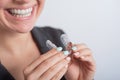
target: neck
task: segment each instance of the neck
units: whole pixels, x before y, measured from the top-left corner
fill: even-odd
[[[6,51],[13,54],[15,53],[16,54],[22,52],[20,51],[25,51],[25,50],[29,44],[31,36],[30,32],[26,33],[11,33],[13,32],[10,33],[2,30],[2,32],[0,29],[0,51]]]

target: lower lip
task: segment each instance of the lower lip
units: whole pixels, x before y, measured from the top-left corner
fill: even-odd
[[[16,20],[17,21],[21,21],[28,20],[32,19],[35,13],[35,6],[34,6],[30,16],[24,17],[18,17],[11,15],[6,9],[5,11],[5,15],[6,15],[8,19]]]

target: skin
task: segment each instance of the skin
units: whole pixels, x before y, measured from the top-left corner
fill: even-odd
[[[25,33],[30,31],[33,27],[37,19],[37,18],[41,12],[43,8],[44,2],[44,0],[36,1],[38,0],[1,0],[0,3],[1,4],[0,7],[0,23],[1,27],[0,27],[2,30],[6,30],[8,31],[4,31],[9,33],[14,32],[12,33],[17,32],[22,33],[26,32]],[[28,19],[30,20],[26,19],[14,19],[9,16],[8,17],[5,13],[5,9],[14,8],[18,9],[22,8],[25,9],[23,8],[28,8],[30,7],[34,7],[34,11],[35,10],[33,15],[32,18]]]
[[[93,59],[91,50],[82,44],[75,44],[75,45],[77,48],[77,50],[72,52],[72,58],[68,57],[69,56],[64,55],[62,51],[58,51],[55,49],[53,49],[49,51],[42,55],[41,54],[38,49],[33,39],[32,38],[30,30],[31,31],[32,30],[35,23],[43,8],[45,0],[0,0],[0,61],[3,66],[7,69],[16,80],[60,80],[63,75],[65,75],[66,79],[69,80],[92,80],[93,77],[95,72],[95,64],[94,59]],[[23,8],[22,9],[30,8],[28,7],[34,7],[34,10],[32,16],[29,18],[14,18],[9,15],[6,10],[7,9],[15,8],[19,9]],[[81,54],[75,55],[78,52]],[[71,62],[71,65],[68,64]],[[84,57],[84,58],[81,57],[85,56]],[[73,74],[74,72],[74,76]]]
[[[71,54],[72,58],[72,60],[70,61],[72,61],[70,66],[69,67],[67,72],[65,76],[67,80],[93,80],[94,79],[95,69],[96,71],[96,66],[94,58],[93,58],[91,49],[88,48],[87,45],[83,44],[75,44],[72,46],[76,46],[77,49],[72,51],[74,52]]]

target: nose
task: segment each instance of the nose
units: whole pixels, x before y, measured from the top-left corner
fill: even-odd
[[[29,3],[30,1],[34,1],[32,0],[14,0],[15,3],[24,4],[25,3]]]

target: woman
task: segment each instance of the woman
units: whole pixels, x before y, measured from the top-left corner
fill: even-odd
[[[65,33],[62,30],[49,27],[38,28],[36,27],[33,28],[34,25],[43,8],[45,0],[0,0],[0,63],[0,80],[61,80],[59,79],[66,80],[92,80],[94,76],[95,70],[95,64],[94,59],[93,59],[91,50],[84,44],[72,44],[69,49],[73,52],[68,51],[64,51],[61,49],[65,50],[65,46],[66,47],[60,39],[61,35]],[[70,56],[67,55],[71,54],[70,55]]]

